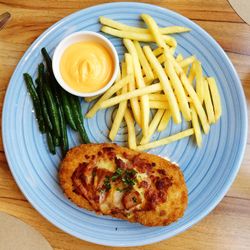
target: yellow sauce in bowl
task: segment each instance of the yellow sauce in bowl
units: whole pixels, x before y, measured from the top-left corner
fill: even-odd
[[[107,49],[101,44],[97,42],[87,41],[89,42],[78,42],[69,46],[64,52],[61,58],[60,65],[60,72],[63,79],[71,88],[79,92],[88,93],[97,91],[105,86],[109,82],[112,77],[114,70],[114,62],[111,55]]]

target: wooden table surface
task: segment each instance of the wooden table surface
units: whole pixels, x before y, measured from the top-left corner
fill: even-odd
[[[217,207],[204,219],[187,231],[170,239],[156,244],[131,248],[132,249],[207,249],[250,249],[250,137],[248,133],[248,140],[244,159],[237,177],[227,194]],[[18,0],[0,0],[0,14],[8,10],[12,15],[12,19],[0,33],[0,103],[2,112],[4,96],[11,76],[19,60],[30,45],[41,33],[58,20],[78,10],[105,2],[100,0],[63,0],[59,1],[43,0],[26,1]],[[246,96],[248,108],[250,104],[250,28],[234,11],[226,0],[173,0],[153,1],[147,2],[171,9],[191,19],[203,28],[214,37],[226,52],[232,61],[240,77]],[[110,249],[112,248],[92,244],[70,236],[54,226],[44,218],[31,206],[19,189],[12,176],[6,160],[1,139],[0,146],[0,211],[4,211],[19,218],[34,227],[46,237],[54,249],[70,249],[75,250],[80,249],[89,250]]]

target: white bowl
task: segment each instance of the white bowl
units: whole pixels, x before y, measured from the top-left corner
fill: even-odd
[[[57,46],[54,53],[52,61],[52,66],[55,77],[58,82],[61,86],[63,88],[70,93],[77,96],[85,97],[89,97],[101,94],[107,90],[114,82],[118,74],[119,64],[119,60],[118,55],[115,48],[109,40],[103,36],[97,33],[89,31],[80,31],[82,32],[77,32],[70,35],[64,38]],[[88,92],[86,93],[77,91],[70,87],[63,79],[60,70],[60,64],[61,58],[66,48],[67,48],[72,44],[79,42],[83,42],[81,41],[95,41],[103,45],[109,52],[112,57],[114,64],[114,71],[112,76],[109,82],[102,88],[97,91],[93,92]]]

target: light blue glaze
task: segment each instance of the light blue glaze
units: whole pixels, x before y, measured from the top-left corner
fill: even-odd
[[[132,246],[148,244],[169,238],[187,229],[207,215],[220,201],[226,193],[233,181],[239,169],[245,148],[247,132],[247,113],[245,100],[240,81],[235,70],[227,56],[218,44],[205,31],[188,19],[172,11],[151,5],[136,3],[111,3],[97,6],[76,12],[55,24],[41,35],[26,52],[20,61],[11,79],[6,95],[4,105],[2,127],[4,147],[8,162],[14,177],[20,188],[32,205],[46,218],[52,223],[66,232],[84,240],[100,244],[114,246]],[[179,25],[191,28],[191,32],[175,36],[178,42],[177,52],[181,52],[185,56],[195,54],[202,63],[203,69],[206,75],[215,76],[218,83],[223,105],[223,114],[219,122],[212,126],[209,134],[203,137],[203,145],[201,149],[197,148],[192,137],[155,149],[149,150],[149,152],[167,157],[179,164],[184,173],[189,192],[189,203],[184,217],[177,222],[166,227],[157,227],[151,228],[108,217],[98,216],[93,213],[78,208],[64,196],[58,184],[57,173],[61,157],[60,152],[53,157],[48,151],[45,137],[39,132],[37,123],[32,112],[32,104],[24,83],[22,73],[29,72],[35,79],[37,72],[37,65],[43,60],[39,50],[45,46],[51,54],[58,43],[67,35],[73,32],[84,30],[99,31],[98,17],[102,15],[131,25],[142,26],[143,24],[139,17],[140,13],[147,13],[153,16],[160,26]],[[110,120],[113,110],[109,109],[97,113],[95,117],[84,122],[91,142],[101,142],[108,141],[107,134],[111,126]],[[188,126],[184,123],[179,126],[170,124],[169,128],[160,134],[156,134],[153,138],[160,138],[184,129]],[[113,43],[121,57],[124,51],[121,40],[113,37],[107,36]],[[119,131],[117,142],[123,146],[127,135],[127,130],[124,123],[124,128]],[[80,141],[77,134],[69,130],[70,146],[78,145]],[[88,110],[90,105],[82,102],[83,111]],[[137,134],[141,134],[138,129]]]

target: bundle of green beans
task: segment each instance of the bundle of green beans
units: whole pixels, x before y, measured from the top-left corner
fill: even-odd
[[[63,89],[61,87],[57,82],[54,76],[52,68],[52,60],[44,47],[41,51],[46,63],[46,71],[43,63],[38,64],[38,77],[35,81],[37,85],[35,86],[31,77],[28,73],[24,73],[24,78],[28,90],[32,99],[33,104],[40,131],[46,133],[48,146],[49,150],[52,154],[56,153],[55,147],[60,145],[63,155],[67,152],[69,147],[68,142],[66,123],[74,130],[78,131],[82,139],[83,143],[88,143],[90,142],[83,124],[83,120],[79,98],[70,94]]]

